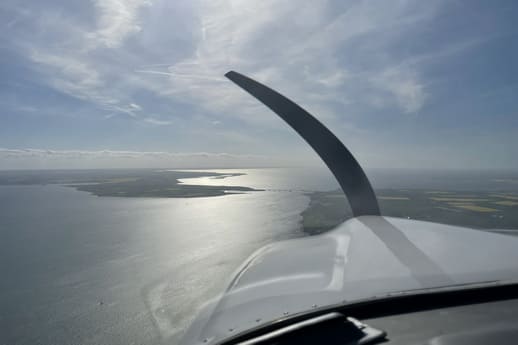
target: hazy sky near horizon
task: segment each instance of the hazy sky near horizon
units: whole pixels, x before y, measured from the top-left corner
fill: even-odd
[[[274,88],[300,104],[326,124],[366,167],[482,169],[518,169],[518,3],[514,1],[420,1],[374,1],[116,0],[3,0],[0,5],[0,169],[33,168],[163,167],[224,167],[314,164],[317,160],[309,148],[276,116],[222,76],[230,69],[245,73]]]

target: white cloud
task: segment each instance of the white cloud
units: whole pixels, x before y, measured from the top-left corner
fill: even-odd
[[[145,68],[137,72],[150,75],[163,76],[169,81],[162,93],[191,103],[207,111],[239,118],[248,122],[268,123],[272,118],[258,116],[258,111],[261,107],[247,95],[221,77],[227,70],[234,69],[246,73],[280,90],[310,110],[317,109],[323,110],[325,118],[336,112],[331,103],[340,104],[346,108],[354,102],[371,105],[375,99],[380,103],[393,105],[408,113],[416,112],[426,103],[426,85],[420,80],[416,65],[411,64],[392,66],[385,62],[372,68],[362,69],[347,62],[347,51],[389,39],[385,32],[433,17],[433,12],[420,11],[413,2],[401,1],[391,3],[367,1],[356,2],[337,12],[333,10],[336,3],[327,1],[297,2],[296,6],[276,1],[263,1],[259,2],[220,0],[200,2],[198,9],[201,33],[193,55],[167,67]],[[369,34],[362,43],[357,39]],[[365,90],[372,98],[365,100]],[[385,70],[382,75],[378,77],[379,69]]]
[[[141,31],[141,25],[138,20],[138,12],[143,6],[147,6],[152,3],[148,0],[95,0],[94,3],[98,13],[97,22],[97,29],[93,32],[86,33],[86,37],[104,45],[109,48],[118,48],[129,35],[137,33]]]
[[[152,2],[145,0],[100,0],[93,2],[96,13],[94,29],[77,23],[63,13],[50,8],[39,14],[29,11],[23,12],[26,20],[30,20],[37,29],[46,35],[37,39],[28,38],[18,42],[19,47],[35,65],[32,67],[44,76],[43,82],[60,92],[81,100],[107,112],[103,118],[109,118],[115,114],[124,114],[137,121],[158,124],[159,120],[144,113],[143,108],[132,99],[137,91],[153,89],[150,85],[128,73],[132,69],[128,67],[129,60],[137,57],[128,54],[122,46],[126,39],[140,31],[139,12],[144,6],[149,6]]]
[[[174,122],[171,121],[163,120],[161,120],[155,118],[147,117],[142,120],[145,122],[153,125],[164,126],[170,125]]]
[[[75,56],[72,54],[65,54],[61,55],[45,52],[38,49],[33,49],[29,57],[36,63],[45,67],[45,71],[49,76],[48,82],[54,88],[66,94],[98,105],[104,108],[108,108],[112,109],[119,101],[115,98],[104,92],[105,82],[98,71],[80,56]]]
[[[130,103],[129,106],[134,109],[138,111],[142,110],[142,107],[139,105],[134,103]]]
[[[13,66],[20,69],[11,73],[23,85],[31,83],[39,87],[43,84],[82,101],[54,102],[58,97],[30,97],[33,88],[0,98],[0,103],[12,113],[41,120],[46,116],[93,117],[92,121],[106,119],[107,132],[122,121],[138,122],[135,144],[149,147],[151,126],[170,126],[171,143],[183,148],[194,144],[192,138],[201,138],[195,145],[236,152],[274,152],[282,142],[285,151],[296,149],[300,141],[288,139],[279,120],[255,100],[223,77],[230,68],[245,73],[284,93],[319,118],[349,145],[361,149],[381,133],[381,123],[375,117],[392,116],[394,128],[408,127],[407,133],[423,132],[425,126],[414,127],[400,113],[425,115],[427,104],[442,105],[438,84],[448,78],[441,66],[451,67],[469,49],[502,33],[497,30],[482,30],[486,35],[457,33],[450,40],[444,30],[431,26],[449,20],[438,16],[438,10],[448,10],[444,1],[394,0],[335,1],[328,0],[285,2],[280,1],[214,0],[179,1],[159,0],[92,0],[65,6],[53,1],[44,5],[25,6],[18,2],[8,1],[0,6],[12,22],[6,21],[3,35],[8,59],[18,54],[23,55]],[[26,140],[32,133],[27,129],[15,143],[36,142],[45,145],[45,135]],[[398,142],[401,130],[391,129],[387,142]],[[105,131],[92,132],[86,134],[95,139]],[[78,144],[71,139],[72,148]],[[267,140],[249,140],[255,137]]]
[[[331,1],[312,1],[294,4],[268,0],[257,2],[230,0],[203,0],[189,4],[196,16],[185,24],[191,27],[190,31],[200,33],[189,38],[194,48],[191,55],[182,54],[183,58],[170,64],[157,64],[147,58],[141,48],[156,52],[159,47],[146,46],[130,51],[123,44],[130,37],[139,33],[143,27],[158,29],[148,20],[176,21],[174,10],[168,15],[155,11],[163,11],[165,0],[94,0],[94,7],[96,15],[94,28],[81,27],[54,13],[43,22],[46,27],[54,25],[56,30],[63,33],[66,44],[35,45],[30,50],[32,60],[47,69],[48,83],[59,91],[94,104],[109,113],[125,114],[135,120],[154,123],[170,121],[161,116],[150,118],[132,98],[136,94],[143,91],[154,94],[166,103],[190,103],[196,111],[208,112],[218,116],[236,118],[249,123],[276,127],[278,123],[274,117],[261,116],[266,110],[254,100],[223,77],[224,73],[231,69],[242,71],[280,90],[310,111],[319,110],[318,117],[332,119],[351,112],[344,111],[356,103],[373,104],[393,104],[408,113],[416,112],[424,105],[426,92],[415,64],[399,65],[394,73],[394,66],[381,65],[376,68],[361,69],[347,62],[348,51],[357,50],[359,36],[370,35],[361,45],[375,44],[388,38],[377,34],[424,18],[406,1],[391,3],[364,1],[344,6]],[[145,6],[151,15],[141,18],[141,11]],[[163,32],[152,32],[147,35],[167,35]],[[139,61],[141,68],[130,68]],[[381,76],[376,75],[381,68],[385,70]],[[168,60],[170,56],[166,55],[160,59]]]
[[[406,69],[400,68],[389,68],[381,73],[380,75],[372,78],[372,83],[394,96],[396,104],[407,113],[415,113],[423,106],[427,96],[426,95],[423,85],[414,74]],[[386,106],[386,104],[380,103],[378,101],[377,106]]]

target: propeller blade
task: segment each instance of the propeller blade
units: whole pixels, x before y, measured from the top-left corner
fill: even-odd
[[[371,215],[380,215],[379,207],[375,194],[365,173],[354,157],[338,138],[318,120],[298,105],[284,96],[262,84],[252,79],[234,71],[229,71],[225,76],[264,104],[291,126],[316,152],[329,168],[339,183],[349,202],[354,216]]]

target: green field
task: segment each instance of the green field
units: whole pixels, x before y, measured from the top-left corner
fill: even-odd
[[[376,192],[382,215],[443,223],[477,228],[494,229],[518,229],[518,193],[465,192],[428,190],[417,190],[381,189]],[[309,207],[302,213],[304,230],[310,234],[317,234],[328,230],[353,216],[348,204],[341,190],[331,192],[317,192],[309,194],[311,201]]]

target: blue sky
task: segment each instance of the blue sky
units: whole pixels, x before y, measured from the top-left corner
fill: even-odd
[[[34,168],[159,167],[225,167],[314,164],[318,161],[308,147],[278,118],[222,76],[232,69],[249,75],[289,96],[323,121],[345,143],[365,167],[453,169],[518,169],[518,3],[514,1],[354,1],[136,0],[48,1],[3,0],[0,5],[0,169]]]

